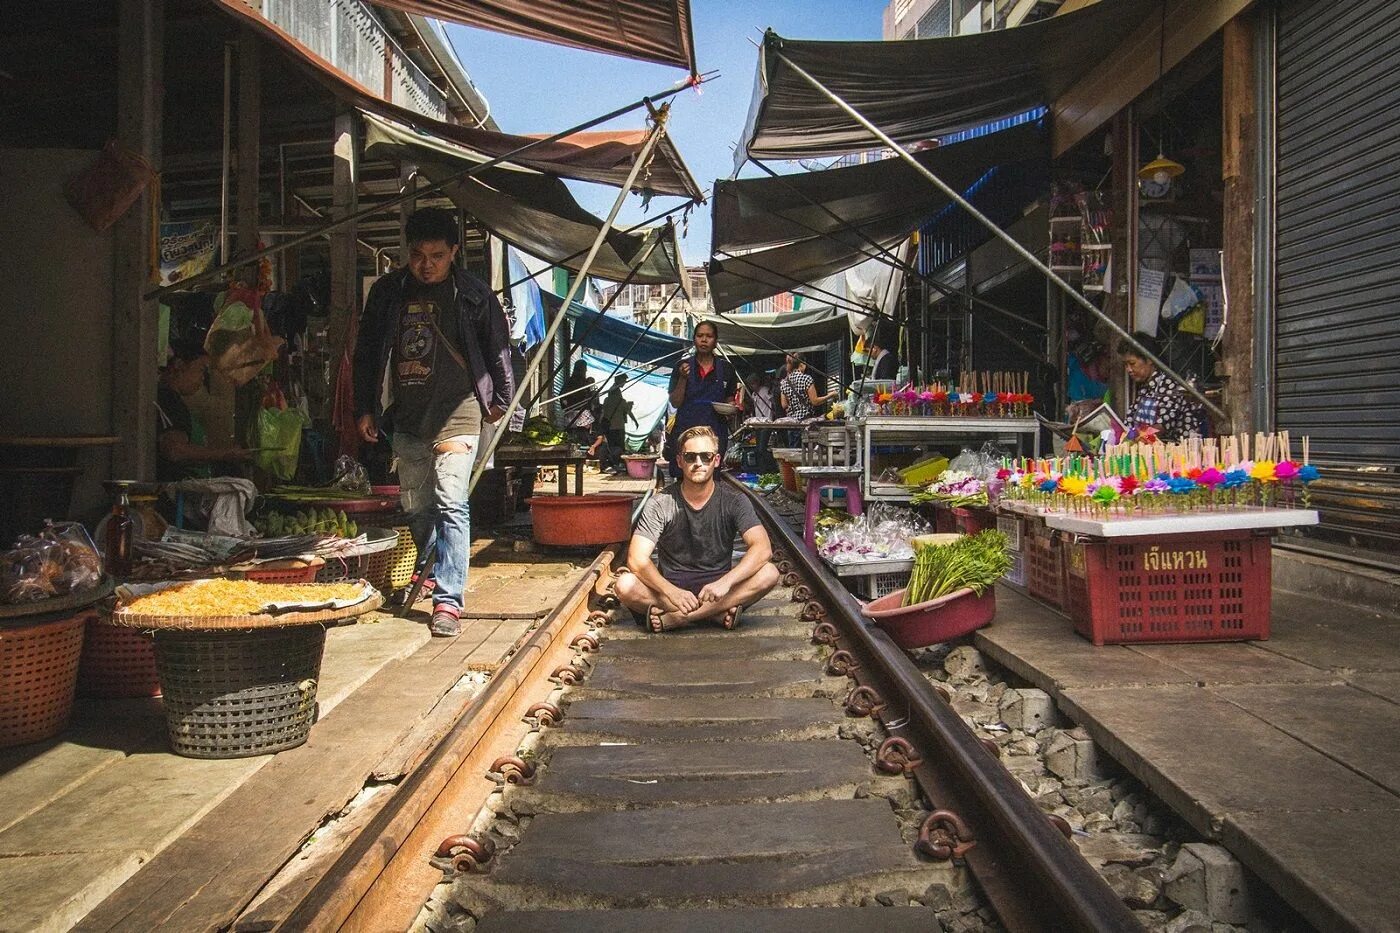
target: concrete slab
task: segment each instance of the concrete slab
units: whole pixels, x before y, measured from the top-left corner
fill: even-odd
[[[1279,892],[1318,930],[1375,933],[1400,930],[1400,887],[1393,882],[1400,876],[1400,847],[1393,843],[1400,834],[1400,812],[1364,811],[1314,815],[1285,812],[1254,812],[1230,814],[1223,823],[1222,842],[1274,889]]]
[[[845,678],[827,678],[816,660],[787,661],[737,659],[732,656],[722,663],[690,658],[686,643],[673,645],[678,657],[665,660],[617,660],[603,656],[578,692],[579,697],[640,695],[660,698],[671,697],[724,696],[741,697],[834,695],[850,688]]]
[[[498,912],[487,916],[476,925],[477,933],[650,933],[734,933],[738,931],[764,931],[768,933],[851,933],[857,931],[881,930],[885,933],[924,933],[938,928],[938,921],[932,909],[919,907],[837,908],[690,910],[537,911],[533,910]]]
[[[607,648],[601,655],[608,659],[667,660],[679,655],[683,645],[685,657],[699,663],[728,663],[734,656],[733,643],[722,638],[706,639],[689,639],[683,642],[665,638],[624,639],[611,637],[614,630],[631,627],[632,622],[624,620],[608,630]],[[792,660],[815,659],[819,656],[817,647],[810,644],[808,640],[763,635],[750,638],[743,643],[744,657],[754,660]]]
[[[1400,672],[1384,672],[1380,673],[1347,673],[1343,675],[1347,682],[1360,689],[1393,703],[1400,704]]]
[[[1065,617],[1002,585],[997,591],[998,614],[991,626],[978,631],[975,637],[976,646],[1000,665],[1053,696],[1068,688],[1112,685],[1186,683],[1192,678],[1178,669],[1123,646],[1096,647],[1073,633],[1071,624]]]
[[[1215,643],[1180,645],[1133,645],[1131,650],[1180,671],[1198,684],[1319,683],[1337,682],[1336,673],[1289,658],[1267,649],[1264,643]]]
[[[1305,744],[1400,796],[1400,712],[1400,706],[1349,686],[1292,685],[1217,688],[1212,691]]]
[[[1400,798],[1210,691],[1193,687],[1168,686],[1127,689],[1078,689],[1064,692],[1066,710],[1112,756],[1204,835],[1215,836],[1225,815],[1244,810],[1334,811],[1371,809],[1400,811]]]
[[[919,893],[946,867],[922,864],[903,840],[887,800],[842,800],[677,809],[673,808],[538,815],[521,841],[501,856],[490,874],[459,880],[457,892],[471,904],[491,908],[574,909],[588,907],[706,907],[720,899],[735,906],[850,905],[869,893],[895,889]]]
[[[563,747],[554,750],[537,784],[530,788],[511,788],[512,800],[527,796],[538,810],[554,812],[592,808],[635,808],[662,805],[702,805],[779,800],[851,798],[857,787],[876,779],[870,761],[855,742],[831,739],[795,742]]]
[[[829,738],[846,716],[830,699],[813,698],[729,699],[706,697],[669,700],[615,699],[583,700],[568,707],[562,727],[545,731],[545,741],[555,745],[590,745],[613,741],[627,744],[665,742],[730,742],[755,740]]]
[[[1342,604],[1300,595],[1276,592],[1274,596],[1271,639],[1259,645],[1270,651],[1324,669],[1358,671],[1400,671],[1400,651],[1384,650],[1384,646],[1400,645],[1400,623],[1395,617]]]

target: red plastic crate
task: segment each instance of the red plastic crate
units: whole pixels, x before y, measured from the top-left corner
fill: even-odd
[[[996,517],[988,507],[955,507],[951,510],[956,531],[965,534],[976,534],[988,529],[996,527]]]
[[[1022,541],[1026,587],[1030,595],[1056,608],[1062,607],[1065,602],[1065,573],[1062,538],[1045,525],[1044,520],[1037,517],[1028,517]]]
[[[1271,537],[1243,531],[1192,535],[1177,542],[1159,537],[1110,540],[1087,539],[1066,544],[1067,610],[1078,632],[1096,645],[1125,643],[1266,640],[1270,635]]]

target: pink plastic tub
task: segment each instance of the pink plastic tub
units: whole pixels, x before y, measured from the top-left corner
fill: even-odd
[[[642,456],[634,455],[623,456],[626,465],[628,476],[637,479],[649,479],[653,477],[657,457],[649,455]]]
[[[534,540],[539,544],[576,547],[607,544],[625,541],[631,536],[631,512],[636,497],[628,495],[592,494],[583,496],[538,496],[527,499],[531,511]]]
[[[901,589],[866,604],[863,611],[879,627],[885,630],[897,645],[906,649],[924,647],[960,637],[988,624],[996,613],[995,590],[989,587],[980,597],[970,589],[959,590],[938,599],[906,607],[901,605],[906,591]]]

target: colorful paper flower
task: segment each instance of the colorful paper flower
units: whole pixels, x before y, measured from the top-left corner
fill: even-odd
[[[1299,470],[1299,465],[1292,461],[1284,460],[1278,462],[1275,467],[1275,477],[1279,480],[1290,480],[1297,477]]]
[[[1223,482],[1225,478],[1225,474],[1213,466],[1201,471],[1196,479],[1202,485],[1212,490]]]
[[[1060,486],[1063,492],[1069,495],[1076,496],[1082,496],[1086,494],[1087,490],[1087,481],[1080,477],[1066,476],[1061,478],[1060,482]]]
[[[1301,467],[1298,472],[1298,477],[1304,484],[1308,484],[1320,478],[1320,474],[1317,468],[1310,464]]]
[[[1139,480],[1134,476],[1129,475],[1121,478],[1119,489],[1121,495],[1130,495],[1136,492],[1139,488]]]
[[[990,392],[984,394],[982,397],[982,401],[986,404],[996,404],[999,400],[997,393]]]
[[[1164,494],[1169,491],[1170,487],[1167,480],[1158,478],[1154,478],[1147,481],[1143,484],[1142,489],[1145,493],[1156,495]]]
[[[1167,482],[1170,489],[1173,494],[1181,495],[1188,494],[1195,491],[1198,487],[1196,481],[1188,477],[1174,477]]]
[[[1236,489],[1245,486],[1249,481],[1249,475],[1245,470],[1237,468],[1227,471],[1221,484],[1222,488],[1229,489]]]
[[[996,478],[1002,480],[1007,480],[1012,474],[1008,468],[1000,468],[996,474]]]
[[[1110,485],[1105,483],[1098,486],[1091,497],[1096,501],[1103,503],[1111,503],[1115,501],[1119,498],[1119,493]]]
[[[1270,483],[1276,481],[1276,465],[1273,461],[1266,460],[1256,461],[1249,473],[1251,477],[1261,482]]]
[[[1048,494],[1056,493],[1059,484],[1057,480],[1047,478],[1040,482],[1037,487],[1040,492]]]

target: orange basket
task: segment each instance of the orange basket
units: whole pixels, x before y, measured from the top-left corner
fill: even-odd
[[[78,679],[78,691],[83,697],[107,698],[159,697],[161,689],[156,670],[153,638],[150,633],[122,626],[107,624],[95,614],[88,621],[83,643]]]
[[[86,622],[93,613],[85,611],[59,620],[29,625],[0,626],[0,747],[24,744],[52,737],[65,728],[71,715]]]

